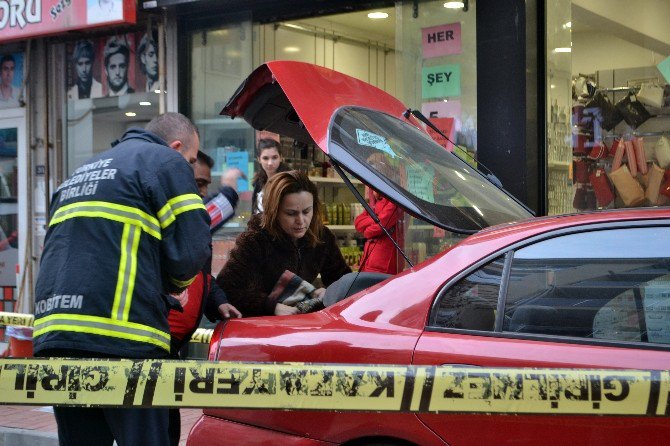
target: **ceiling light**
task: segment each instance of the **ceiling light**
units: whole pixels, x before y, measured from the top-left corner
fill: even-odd
[[[298,47],[292,46],[288,46],[284,48],[284,52],[289,53],[296,53],[300,51],[300,48]]]
[[[550,84],[550,89],[554,89],[556,86],[554,84]]]
[[[136,113],[134,112],[127,112],[124,114],[128,117],[135,117],[136,115]]]
[[[444,3],[443,7],[450,9],[459,9],[464,8],[465,5],[464,2],[460,1],[451,1]]]
[[[554,53],[569,53],[571,52],[571,48],[569,47],[558,47],[553,50]]]
[[[385,12],[375,11],[377,12],[371,12],[367,14],[367,17],[371,19],[384,19],[388,18],[389,14]]]
[[[565,29],[570,29],[572,25],[572,22],[570,21],[562,25],[562,28]]]
[[[147,101],[141,101],[140,100],[139,105],[144,106],[151,106],[151,102]]]
[[[448,99],[443,99],[443,102],[446,102],[444,103],[448,102]]]

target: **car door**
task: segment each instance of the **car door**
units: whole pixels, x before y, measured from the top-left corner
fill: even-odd
[[[497,367],[624,368],[660,370],[669,369],[670,363],[670,228],[657,222],[591,225],[544,235],[519,244],[503,252],[494,253],[447,284],[435,301],[428,325],[416,346],[414,363]],[[669,418],[638,417],[542,415],[429,414],[418,414],[421,420],[451,445],[516,444],[662,444],[670,433]],[[599,409],[598,397],[591,393],[594,413]]]

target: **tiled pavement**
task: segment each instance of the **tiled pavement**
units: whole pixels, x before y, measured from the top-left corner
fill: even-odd
[[[17,406],[0,406],[0,446],[23,445],[57,445],[57,427],[51,407]],[[202,413],[202,409],[181,409],[181,434],[180,445],[185,445],[188,434],[190,430]]]

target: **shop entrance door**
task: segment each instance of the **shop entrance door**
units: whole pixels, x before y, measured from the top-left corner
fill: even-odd
[[[26,256],[27,224],[27,152],[25,112],[22,108],[3,110],[0,114],[0,310],[7,311],[29,312],[32,298],[26,272],[30,266]],[[21,295],[20,303],[15,304]]]

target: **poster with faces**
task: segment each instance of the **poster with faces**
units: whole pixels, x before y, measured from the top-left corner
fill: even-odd
[[[159,92],[158,71],[158,50],[156,29],[150,31],[119,34],[93,39],[83,39],[72,42],[67,46],[68,71],[67,76],[67,97],[71,100],[120,96],[137,92]]]

